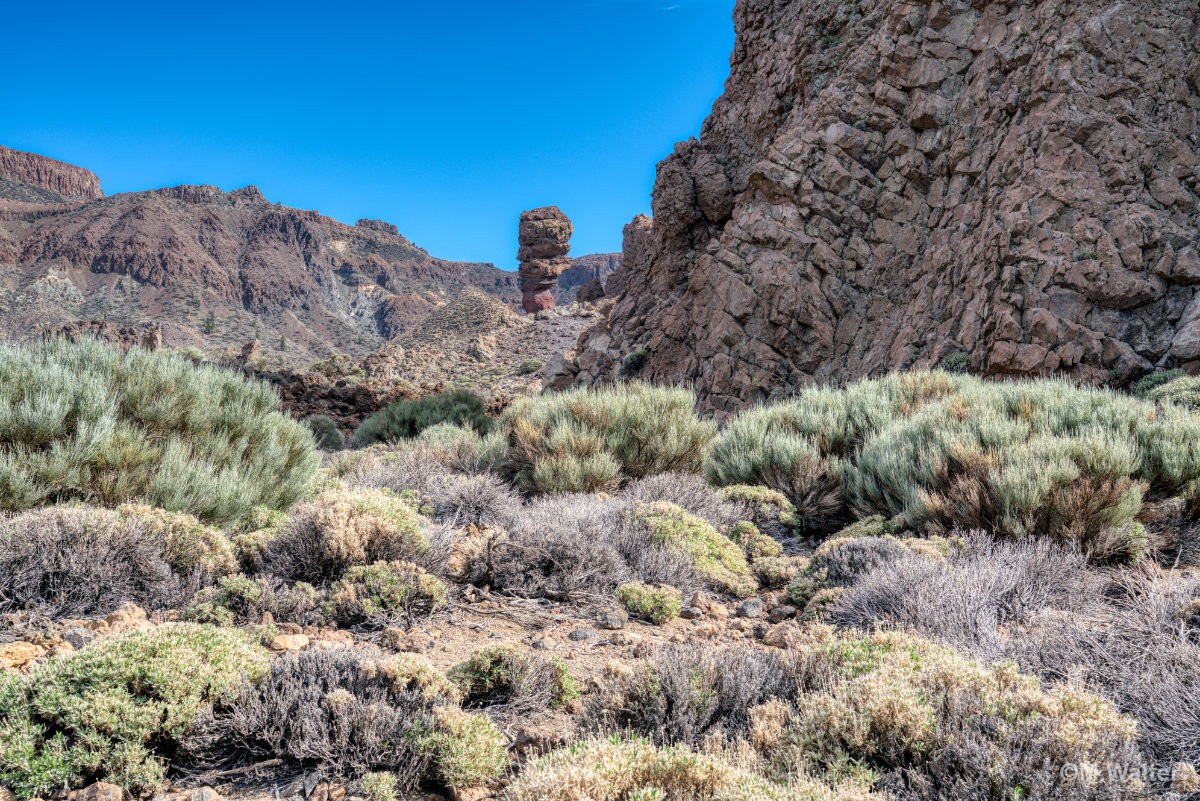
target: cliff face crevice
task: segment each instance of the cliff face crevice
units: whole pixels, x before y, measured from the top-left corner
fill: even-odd
[[[1132,0],[921,2],[917,0],[739,0],[730,77],[698,139],[683,143],[659,166],[653,197],[654,221],[637,220],[626,230],[622,293],[605,324],[584,335],[571,373],[584,385],[618,379],[626,355],[643,350],[648,354],[638,377],[657,382],[694,382],[710,410],[729,410],[819,381],[842,381],[887,370],[953,363],[986,374],[1067,374],[1089,383],[1125,379],[1162,365],[1200,369],[1200,242],[1197,200],[1200,124],[1200,60],[1196,56],[1200,3]]]

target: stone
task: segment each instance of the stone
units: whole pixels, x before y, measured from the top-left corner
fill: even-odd
[[[194,789],[188,796],[188,801],[224,801],[224,797],[212,787],[205,786]]]
[[[12,791],[0,785],[0,801],[17,801],[16,795]]]
[[[69,801],[122,801],[122,790],[117,785],[105,782],[96,782],[82,789],[74,791],[68,794]]]
[[[700,608],[690,605],[681,607],[680,616],[682,619],[691,620],[703,617],[704,613]]]
[[[533,641],[532,646],[535,650],[550,651],[554,650],[555,647],[554,642],[547,638],[543,637]]]
[[[110,633],[115,633],[132,630],[140,630],[151,627],[145,609],[131,603],[126,603],[112,613],[105,617],[104,621]]]
[[[595,629],[583,627],[572,630],[568,635],[569,639],[577,642],[595,639],[598,637],[598,633]]]
[[[623,609],[611,609],[600,612],[597,616],[597,621],[601,628],[612,630],[619,630],[625,628],[629,620],[629,616]]]
[[[347,794],[346,788],[342,785],[326,783],[324,782],[317,785],[309,795],[308,801],[343,801]]]
[[[273,638],[270,644],[270,649],[276,651],[298,651],[303,650],[309,646],[310,642],[310,638],[304,634],[280,634]]]
[[[766,645],[783,649],[791,648],[799,642],[802,636],[800,629],[793,622],[778,623],[766,630],[762,637],[762,641]]]
[[[767,618],[770,623],[777,623],[795,617],[798,612],[797,608],[789,604],[782,604],[772,609]]]
[[[34,660],[44,657],[47,653],[47,649],[40,645],[22,641],[16,641],[0,645],[0,669],[20,669],[25,667]]]
[[[68,643],[77,650],[82,648],[91,643],[96,637],[96,633],[92,630],[78,626],[66,629],[61,635],[64,641]]]
[[[594,303],[604,298],[605,292],[604,287],[598,279],[593,279],[580,287],[576,294],[576,300],[580,303]]]
[[[584,333],[558,375],[585,386],[621,381],[625,357],[644,351],[639,380],[696,387],[701,410],[722,418],[755,403],[788,398],[806,387],[958,361],[985,377],[1061,375],[1091,385],[1130,380],[1155,369],[1200,361],[1200,313],[1185,313],[1200,295],[1200,158],[1194,134],[1200,91],[1192,39],[1166,32],[1190,29],[1192,10],[1154,0],[1085,0],[1052,7],[1048,2],[940,3],[881,0],[866,14],[849,14],[838,0],[738,0],[734,12],[737,41],[726,90],[703,125],[703,138],[684,141],[659,165],[652,195],[653,220],[640,217],[626,227],[621,269],[605,284],[610,314]],[[1141,32],[1160,32],[1149,49]],[[1035,108],[1025,101],[1036,86]]]
[[[762,599],[755,597],[746,600],[739,605],[736,612],[738,617],[747,618],[757,618],[762,616],[764,611],[764,607]]]
[[[568,256],[573,227],[570,221],[559,208],[551,206],[526,211],[521,214],[518,234],[519,238],[519,277],[522,294],[522,306],[526,312],[531,314],[555,308],[554,290],[560,275],[571,267],[572,261]]]

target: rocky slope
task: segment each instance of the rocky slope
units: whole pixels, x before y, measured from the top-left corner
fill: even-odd
[[[917,2],[910,0],[739,0],[735,13],[737,40],[726,89],[696,140],[684,142],[660,165],[653,197],[654,222],[639,221],[627,231],[624,259],[628,286],[605,325],[587,334],[578,361],[559,378],[587,383],[615,379],[626,356],[646,351],[640,377],[656,381],[694,381],[710,409],[723,411],[820,380],[841,380],[889,369],[950,363],[988,374],[1064,373],[1086,381],[1124,380],[1162,364],[1200,368],[1200,254],[1197,239],[1197,116],[1200,111],[1200,61],[1196,61],[1198,4],[1132,0]]]
[[[165,344],[211,351],[257,339],[263,342],[264,356],[280,364],[301,364],[336,353],[364,354],[401,333],[469,286],[517,302],[516,276],[486,264],[457,263],[436,259],[401,236],[393,225],[368,219],[350,227],[317,213],[271,204],[254,186],[227,193],[210,186],[187,186],[79,200],[64,193],[89,193],[84,171],[74,167],[58,174],[43,168],[41,157],[17,154],[0,161],[0,176],[11,191],[0,191],[0,320],[4,335],[20,338],[80,320],[105,320],[122,325],[159,323]]]

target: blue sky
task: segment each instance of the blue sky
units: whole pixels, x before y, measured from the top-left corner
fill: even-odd
[[[256,183],[270,200],[319,211],[346,222],[370,216],[394,222],[411,240],[443,258],[484,261],[515,269],[517,217],[526,208],[556,203],[576,222],[573,254],[619,250],[622,226],[637,213],[648,213],[655,166],[679,140],[695,134],[723,87],[733,43],[732,0],[396,0],[390,3],[240,2],[157,2],[9,3],[4,10],[5,43],[0,58],[9,77],[0,87],[0,144],[37,152],[93,169],[108,194],[185,183],[211,183],[227,190]]]

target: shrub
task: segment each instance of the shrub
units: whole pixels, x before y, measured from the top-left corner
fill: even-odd
[[[397,801],[396,788],[397,781],[394,774],[387,772],[369,772],[361,778],[360,785],[364,794],[369,801]]]
[[[707,521],[717,529],[723,531],[746,517],[739,502],[728,500],[725,492],[715,489],[700,475],[685,473],[663,473],[633,481],[624,489],[624,496],[631,501],[646,503],[668,502],[676,505],[688,512]]]
[[[371,663],[370,670],[376,670],[390,681],[392,691],[396,693],[411,690],[419,691],[423,697],[432,702],[459,702],[462,696],[461,689],[436,668],[428,658],[422,655],[411,653],[399,653],[385,658],[376,663]]]
[[[678,617],[682,607],[682,595],[678,589],[668,586],[653,586],[638,582],[624,584],[617,588],[617,598],[629,613],[646,619],[656,625],[663,625]]]
[[[376,629],[399,623],[409,628],[418,616],[427,616],[446,605],[448,588],[441,580],[409,562],[393,561],[349,568],[338,581],[333,584],[324,607],[327,619],[341,626],[363,625]]]
[[[777,557],[763,557],[752,560],[751,565],[752,570],[760,585],[764,589],[777,589],[784,588],[808,566],[808,560],[802,557],[797,557],[775,556]]]
[[[511,527],[520,514],[522,504],[520,496],[509,486],[494,475],[483,474],[472,476],[451,475],[429,482],[429,498],[433,506],[435,519],[457,526],[474,525],[478,527]]]
[[[430,726],[435,699],[416,688],[394,682],[386,667],[375,658],[344,648],[283,655],[272,661],[269,674],[258,684],[246,684],[234,698],[200,718],[182,745],[187,764],[200,767],[230,769],[270,759],[281,759],[287,768],[299,771],[319,770],[329,779],[353,780],[373,771],[388,771],[394,775],[398,792],[411,791],[426,769],[428,760],[417,744],[417,733]]]
[[[514,644],[503,644],[478,649],[464,662],[451,669],[446,676],[461,689],[465,706],[472,708],[485,708],[494,714],[521,715],[571,703],[579,697],[578,687],[561,660],[544,658],[534,654],[520,652]]]
[[[209,703],[230,697],[246,677],[254,679],[266,672],[267,654],[237,631],[181,623],[103,640],[80,652],[48,661],[26,677],[7,676],[0,679],[0,781],[22,797],[49,796],[94,780],[108,780],[135,794],[148,790],[161,782],[164,770],[157,757],[170,753],[171,745],[181,738]]]
[[[731,540],[718,532],[704,520],[688,513],[674,504],[658,503],[636,507],[633,514],[635,521],[647,528],[655,542],[678,551],[691,558],[696,572],[714,588],[741,597],[751,595],[757,588],[742,550]]]
[[[207,526],[189,514],[164,510],[137,504],[126,504],[117,508],[120,517],[130,521],[150,539],[162,542],[164,546],[164,556],[174,571],[182,575],[198,573],[210,576],[228,575],[237,571],[238,563],[233,546],[220,530]]]
[[[729,538],[741,547],[747,558],[752,562],[758,559],[782,556],[783,548],[778,541],[761,533],[755,524],[747,521],[741,521],[730,529]]]
[[[537,372],[544,366],[542,361],[535,359],[527,359],[520,363],[517,368],[517,373],[521,375],[529,375]]]
[[[430,552],[432,543],[422,527],[422,519],[404,499],[388,491],[367,489],[352,490],[330,489],[312,502],[298,506],[290,516],[289,522],[279,535],[266,544],[262,562],[266,570],[286,579],[307,581],[321,586],[338,578],[349,568],[384,561],[416,561]]]
[[[507,741],[486,715],[468,713],[453,707],[439,707],[434,710],[432,724],[418,730],[416,736],[418,747],[431,761],[435,778],[450,788],[470,788],[480,786],[499,778],[508,767]]]
[[[322,595],[311,585],[301,581],[291,586],[272,576],[252,578],[239,574],[220,578],[216,586],[199,590],[190,606],[181,613],[184,620],[228,626],[259,624],[267,614],[272,622],[290,622],[308,625],[321,621],[317,612]]]
[[[722,758],[720,754],[697,753],[683,746],[657,748],[641,740],[623,741],[615,738],[586,740],[532,760],[510,786],[506,798],[510,801],[575,801],[586,798],[601,801],[663,801],[678,799],[693,801],[870,801],[883,798],[867,792],[861,785],[847,783],[841,788],[832,788],[804,777],[797,777],[785,784],[776,783],[737,763],[744,760]]]
[[[802,608],[821,590],[836,587],[843,587],[853,583],[860,577],[880,567],[909,557],[913,552],[900,540],[890,537],[861,537],[863,538],[829,540],[819,547],[804,569],[788,585],[787,592],[793,603]]]
[[[1167,383],[1184,376],[1183,370],[1177,369],[1169,369],[1171,370],[1158,371],[1147,374],[1133,384],[1132,391],[1134,395],[1140,398],[1147,398],[1150,392]]]
[[[133,501],[192,514],[209,522],[224,523],[238,519],[256,505],[285,509],[301,497],[316,472],[318,459],[308,431],[279,412],[279,398],[267,384],[247,380],[237,373],[206,365],[197,365],[170,350],[147,351],[135,348],[123,353],[118,347],[91,340],[76,343],[54,339],[27,346],[0,346],[0,508],[16,511],[47,503],[80,500],[109,507]]]
[[[932,534],[959,528],[983,528],[999,536],[1043,535],[1074,544],[1102,560],[1133,559],[1145,544],[1132,525],[1146,498],[1180,495],[1200,476],[1200,457],[1189,445],[1200,432],[1200,416],[1179,408],[1162,408],[1105,390],[1076,387],[1063,381],[986,382],[973,377],[934,372],[901,374],[859,382],[840,390],[807,390],[788,403],[751,410],[730,423],[713,447],[708,466],[710,478],[718,484],[762,484],[785,492],[811,527],[827,534],[851,515],[901,517],[900,524]]]
[[[797,516],[795,507],[782,492],[763,486],[734,485],[721,488],[720,496],[739,511],[738,519],[746,519],[763,529],[771,536],[782,539],[800,526],[801,521]]]
[[[647,737],[657,744],[681,744],[698,746],[714,735],[730,740],[746,735],[750,726],[749,709],[773,698],[795,696],[798,686],[792,671],[779,652],[766,652],[744,645],[714,648],[696,645],[664,647],[650,660],[594,698],[586,712],[585,725],[597,731],[629,732]]]
[[[483,400],[467,390],[456,390],[451,392],[414,399],[397,401],[368,418],[354,432],[353,443],[359,447],[379,443],[393,443],[416,437],[427,429],[446,422],[456,426],[469,426],[481,435],[489,432],[493,421],[487,416]]]
[[[1142,797],[1142,764],[1135,746],[1137,725],[1100,698],[1066,684],[1043,690],[1035,678],[1020,674],[1011,663],[986,666],[963,658],[949,649],[906,634],[838,634],[829,628],[814,626],[796,656],[801,689],[785,732],[768,757],[776,764],[798,765],[818,775],[839,776],[851,766],[898,779],[890,785],[903,798],[977,798],[1132,799]],[[1083,765],[1103,766],[1096,782]]]
[[[557,394],[521,398],[505,410],[500,421],[508,442],[508,460],[504,468],[522,488],[535,493],[593,492],[613,488],[624,481],[672,471],[698,472],[716,426],[697,419],[694,413],[695,398],[690,391],[635,385],[625,385],[597,390],[583,389]]]
[[[311,415],[303,420],[304,424],[312,434],[317,447],[324,450],[339,451],[344,447],[344,438],[335,421],[325,415]]]
[[[1200,377],[1180,375],[1152,387],[1140,396],[1149,400],[1176,404],[1193,410],[1200,407]]]
[[[526,508],[508,537],[495,545],[490,556],[490,569],[485,577],[495,588],[524,595],[574,601],[607,599],[618,585],[632,581],[675,586],[686,593],[700,585],[692,557],[676,544],[659,541],[648,527],[631,519],[629,502],[621,498],[603,498],[587,495],[564,495],[535,502]]]

